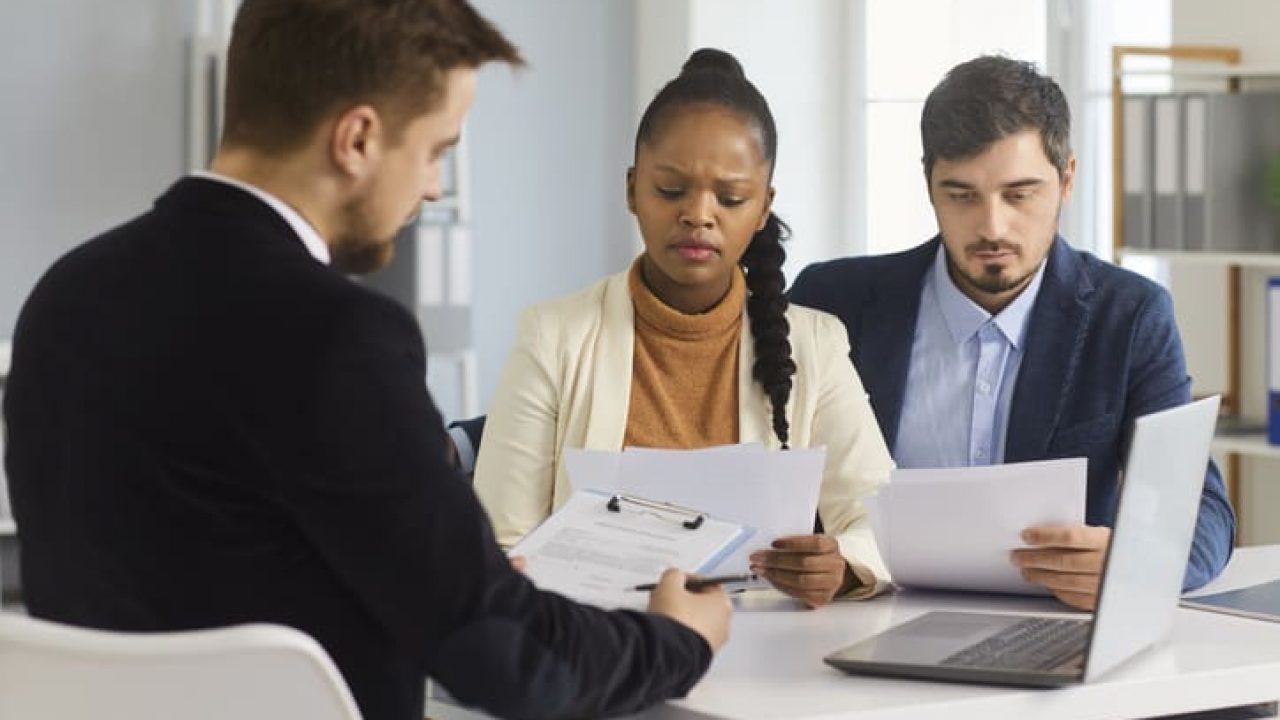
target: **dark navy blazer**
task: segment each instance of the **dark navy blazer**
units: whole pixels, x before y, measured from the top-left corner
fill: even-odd
[[[1043,282],[1028,322],[1025,351],[1011,401],[1004,460],[1011,462],[1082,456],[1088,457],[1087,524],[1111,525],[1115,517],[1119,474],[1137,416],[1189,402],[1191,386],[1169,294],[1157,284],[1070,247],[1060,236],[1049,253]],[[889,448],[895,446],[924,278],[935,257],[941,239],[937,238],[898,254],[840,259],[809,266],[797,277],[790,294],[791,301],[832,313],[844,321],[852,349],[851,358],[865,386]],[[1232,551],[1236,523],[1217,466],[1209,462],[1194,541],[1184,582],[1186,590],[1204,585],[1223,569]]]

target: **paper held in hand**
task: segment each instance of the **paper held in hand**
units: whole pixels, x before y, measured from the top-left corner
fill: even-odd
[[[782,451],[768,450],[758,443],[686,450],[631,448],[618,452],[566,449],[562,458],[574,490],[588,489],[609,494],[620,493],[701,509],[714,517],[754,528],[754,536],[709,571],[721,573],[747,573],[750,553],[783,536],[813,533],[825,459],[825,448]]]
[[[649,593],[630,590],[637,585],[655,581],[670,566],[692,573],[706,573],[752,534],[750,528],[720,520],[698,510],[626,495],[578,491],[556,512],[513,547],[509,554],[526,558],[525,574],[540,588],[603,607],[645,607]]]
[[[1087,480],[1087,458],[1068,459],[959,468],[895,470],[888,485],[867,503],[880,551],[896,584],[910,587],[1046,595],[1048,591],[1023,579],[1010,558],[1012,549],[1024,546],[1020,533],[1028,527],[1040,525],[1077,526],[1084,523]]]

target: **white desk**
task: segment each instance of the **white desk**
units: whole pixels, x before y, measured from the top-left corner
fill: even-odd
[[[1031,690],[850,676],[824,665],[822,656],[930,609],[1054,612],[1064,607],[1046,599],[932,594],[905,592],[860,603],[840,603],[814,611],[799,610],[784,598],[757,598],[743,602],[733,619],[731,637],[706,676],[686,699],[667,703],[636,717],[649,719],[778,718],[893,720],[912,718],[991,718],[1082,719],[1142,718],[1280,700],[1280,624],[1180,608],[1171,637],[1156,647],[1143,652],[1098,683],[1054,690]],[[1239,549],[1223,576],[1200,592],[1227,590],[1280,577],[1279,545]],[[429,714],[438,720],[482,717],[433,698]]]

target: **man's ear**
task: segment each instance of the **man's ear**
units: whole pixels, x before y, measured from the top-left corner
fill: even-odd
[[[759,232],[764,229],[772,211],[772,205],[776,195],[776,189],[771,185],[768,189],[767,195],[755,232]]]
[[[1077,164],[1077,157],[1073,154],[1068,160],[1066,167],[1062,175],[1062,189],[1061,202],[1065,203],[1069,200],[1074,189],[1074,179],[1076,174]]]
[[[628,209],[633,215],[636,213],[635,190],[635,169],[633,165],[626,170],[625,186],[626,202]]]
[[[372,166],[376,164],[382,151],[383,127],[380,117],[375,109],[368,105],[356,105],[339,114],[333,124],[330,139],[330,152],[333,162],[343,173],[352,178],[358,179],[366,176]]]

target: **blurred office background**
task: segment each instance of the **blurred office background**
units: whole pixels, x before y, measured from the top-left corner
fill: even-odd
[[[528,69],[486,68],[455,172],[464,211],[442,221],[466,242],[446,254],[456,293],[424,299],[421,276],[407,303],[457,303],[466,309],[438,341],[466,353],[468,372],[439,372],[430,381],[446,415],[454,417],[483,408],[497,381],[523,306],[578,289],[626,266],[640,246],[622,194],[636,123],[645,104],[695,47],[720,46],[735,53],[773,106],[780,130],[776,209],[793,227],[788,277],[810,262],[842,255],[891,252],[923,242],[935,232],[919,162],[918,115],[924,97],[947,68],[978,53],[997,52],[1036,62],[1060,80],[1071,101],[1080,171],[1076,195],[1062,215],[1063,232],[1075,246],[1112,258],[1110,47],[1116,45],[1222,44],[1240,48],[1248,63],[1280,66],[1274,28],[1280,27],[1280,3],[1267,0],[579,0],[474,0],[524,50]],[[216,69],[202,52],[222,43],[236,0],[50,0],[5,5],[0,33],[7,60],[0,64],[0,168],[0,344],[11,335],[19,308],[39,276],[60,254],[105,228],[135,215],[207,152],[216,113]],[[1197,393],[1221,391],[1226,383],[1220,274],[1147,258],[1136,268],[1174,287]],[[1243,462],[1244,542],[1280,542],[1280,495],[1273,461],[1261,455]],[[1265,415],[1266,385],[1258,345],[1246,346],[1243,411],[1257,418]],[[1261,327],[1262,287],[1244,303],[1246,328]],[[414,255],[408,277],[430,271],[435,252]],[[1174,86],[1169,75],[1134,80],[1156,90]]]

